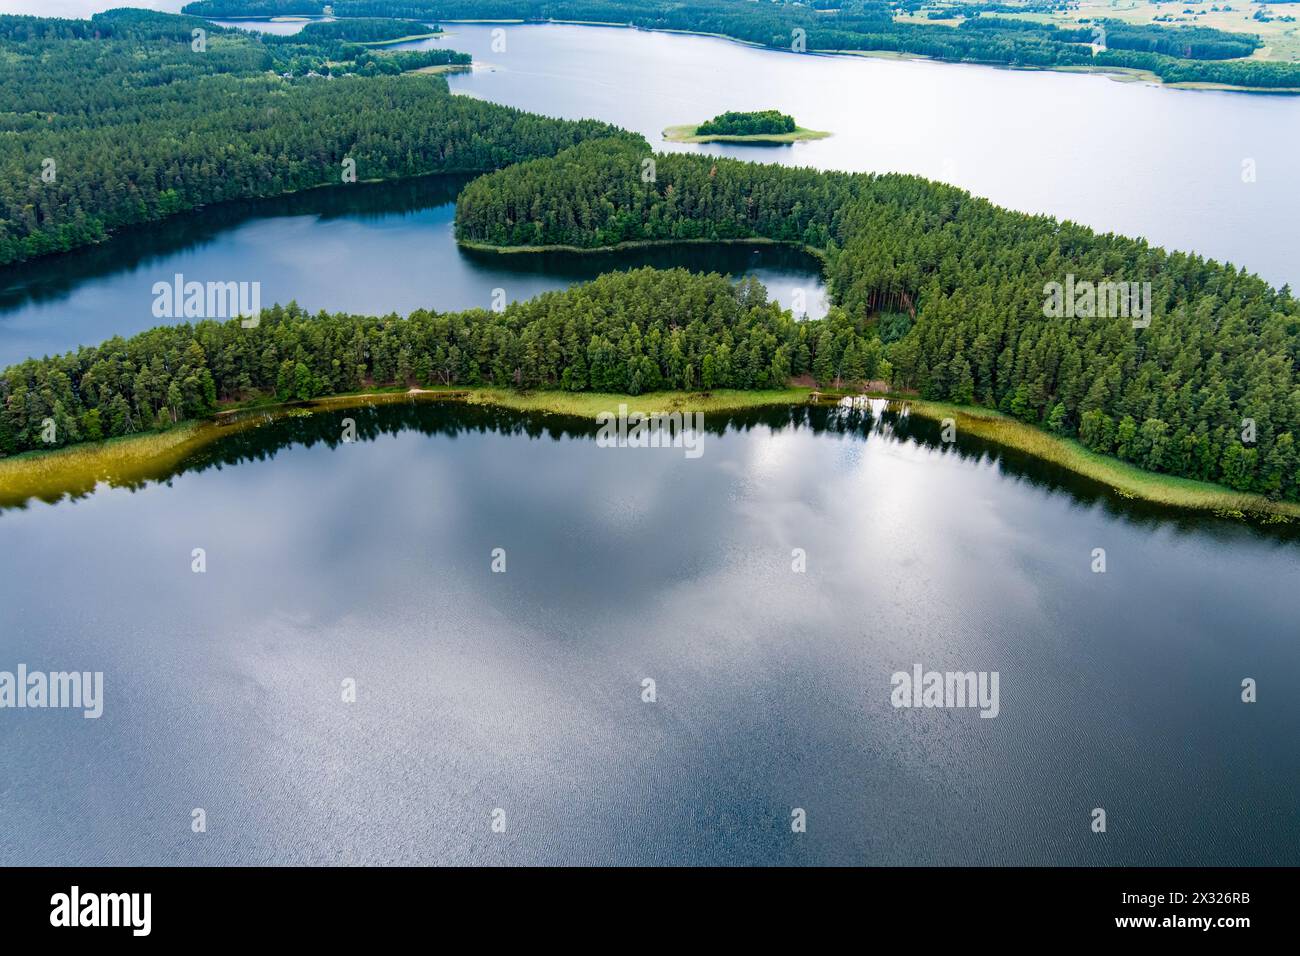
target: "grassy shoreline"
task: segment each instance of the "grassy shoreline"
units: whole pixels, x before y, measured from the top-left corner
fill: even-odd
[[[1236,92],[1258,94],[1300,95],[1300,87],[1262,87],[1206,82],[1166,82],[1157,74],[1149,70],[1111,65],[1067,64],[1039,66],[1035,65],[1015,65],[989,61],[957,61],[940,59],[926,55],[891,51],[818,50],[809,52],[821,55],[842,55],[880,59],[907,61],[911,60],[956,65],[966,65],[1026,72],[1050,72],[1101,75],[1117,82],[1145,82],[1171,90]]]
[[[472,72],[473,68],[471,64],[458,64],[449,63],[445,64],[437,64],[406,71],[407,74],[415,74],[438,75]]]
[[[813,390],[804,386],[775,390],[647,393],[639,396],[551,391],[522,392],[492,387],[407,389],[396,387],[289,403],[252,402],[228,407],[210,418],[169,429],[0,459],[0,508],[20,506],[34,498],[50,502],[91,492],[97,485],[134,486],[169,476],[187,457],[222,438],[287,417],[412,401],[449,401],[594,420],[596,415],[626,404],[632,411],[721,413],[768,406],[805,404]],[[1030,455],[1111,488],[1118,496],[1179,509],[1213,512],[1225,517],[1284,522],[1300,518],[1300,503],[1272,501],[1261,496],[1203,482],[1144,471],[1125,462],[1090,451],[1076,441],[1049,433],[987,408],[951,405],[892,394],[873,393],[871,397],[888,399],[897,409],[935,421],[952,418],[958,431]],[[832,403],[854,393],[823,391],[819,402]]]
[[[696,133],[699,124],[686,124],[668,127],[662,131],[663,138],[669,142],[692,143],[730,143],[764,145],[768,144],[780,145],[828,138],[832,133],[799,127],[795,131],[788,133],[755,134],[743,135],[713,134],[700,135]]]
[[[476,405],[491,405],[523,412],[538,412],[593,420],[600,411],[615,411],[625,402],[632,410],[650,412],[720,412],[805,402],[811,389],[798,387],[779,390],[716,390],[709,392],[663,392],[632,396],[597,393],[525,392],[495,388],[445,388],[411,389],[396,387],[289,403],[252,402],[229,406],[206,419],[182,423],[163,432],[150,432],[0,458],[0,508],[20,506],[34,498],[53,503],[66,496],[87,495],[103,482],[111,487],[134,486],[169,476],[186,458],[222,438],[284,418],[330,411],[415,401],[455,401]]]
[[[1271,516],[1275,520],[1300,517],[1300,503],[1272,501],[1260,495],[1236,491],[1221,485],[1147,471],[1115,458],[1091,451],[1075,440],[1055,435],[987,408],[955,405],[905,398],[893,399],[906,404],[910,413],[937,421],[951,417],[959,434],[966,433],[1031,455],[1108,486],[1121,496],[1177,508],[1215,512],[1230,517],[1253,515]]]
[[[824,262],[826,254],[824,250],[803,244],[761,237],[748,238],[635,240],[597,247],[584,247],[562,244],[515,246],[503,246],[472,240],[457,239],[457,244],[462,248],[477,252],[487,252],[505,255],[554,252],[589,254],[597,255],[631,250],[684,245],[728,245],[747,244],[769,246],[784,246],[801,250]]]
[[[447,35],[445,31],[437,31],[421,34],[415,34],[402,37],[384,40],[370,41],[350,41],[362,46],[371,47],[379,47],[403,43],[432,38],[442,37]]]

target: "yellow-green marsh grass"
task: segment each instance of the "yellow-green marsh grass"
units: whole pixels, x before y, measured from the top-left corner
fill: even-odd
[[[716,390],[704,392],[669,391],[632,396],[606,393],[576,393],[545,391],[519,392],[503,389],[470,389],[464,399],[471,404],[491,404],[521,411],[541,412],[593,419],[602,412],[617,412],[621,403],[634,412],[724,412],[764,406],[797,404],[807,401],[810,388],[790,388],[775,390]]]
[[[1300,503],[1273,501],[1256,494],[1240,492],[1218,485],[1146,471],[1114,458],[1091,451],[1077,442],[1012,419],[993,410],[909,399],[898,402],[909,407],[911,413],[935,420],[952,418],[959,434],[970,434],[1034,456],[1111,487],[1119,494],[1173,507],[1229,513],[1251,513],[1300,517]]]
[[[0,459],[0,507],[14,507],[34,498],[54,502],[67,495],[86,495],[102,482],[111,486],[135,486],[173,474],[186,458],[222,437],[287,416],[417,400],[452,401],[499,406],[514,410],[592,419],[602,412],[617,412],[620,404],[635,412],[691,412],[718,413],[768,406],[801,404],[810,400],[811,388],[798,387],[772,390],[669,391],[637,395],[475,388],[398,389],[324,397],[310,402],[233,408],[206,420],[182,424],[172,429]],[[1034,456],[1111,487],[1117,494],[1173,507],[1237,515],[1256,514],[1291,518],[1300,517],[1300,504],[1276,501],[1212,484],[1144,471],[1130,464],[1088,450],[1080,444],[990,410],[884,395],[898,408],[937,421],[951,417],[959,431]],[[821,402],[833,402],[850,393],[829,390],[819,394]]]
[[[114,487],[132,487],[170,476],[191,455],[223,437],[288,416],[418,400],[451,401],[495,405],[525,412],[540,412],[594,419],[601,411],[617,412],[620,403],[640,412],[698,411],[707,413],[807,401],[808,388],[761,391],[719,390],[708,392],[664,392],[634,396],[611,394],[580,394],[552,391],[523,392],[493,388],[437,388],[433,389],[398,389],[324,397],[307,403],[255,405],[228,409],[208,419],[184,423],[162,432],[150,432],[0,459],[0,508],[19,506],[33,498],[53,503],[64,497],[88,495],[101,483]]]

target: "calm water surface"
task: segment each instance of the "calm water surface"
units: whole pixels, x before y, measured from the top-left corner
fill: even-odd
[[[977,442],[942,451],[933,424],[804,409],[713,420],[698,460],[674,450],[598,448],[590,424],[439,405],[356,412],[362,441],[339,446],[340,415],[285,421],[212,448],[169,482],[0,514],[3,665],[103,670],[107,702],[99,721],[62,711],[8,711],[0,722],[0,863],[432,863],[1300,863],[1296,616],[1300,545],[1221,521],[1178,519],[1112,503],[1089,486],[1022,459],[997,460]],[[889,675],[913,667],[999,671],[1001,715],[989,721],[970,710],[893,710]],[[1244,676],[1260,680],[1260,703],[1238,702]],[[1089,813],[1100,805],[1110,816],[1106,835],[1089,832]],[[190,833],[191,808],[207,810],[209,833]],[[1092,548],[1107,548],[1108,573],[1090,573]],[[808,833],[790,833],[791,808],[808,811]],[[490,572],[491,549],[506,548],[507,572]],[[194,547],[206,548],[207,573],[190,572]],[[807,551],[807,573],[791,572],[792,548]],[[507,833],[490,832],[492,809],[506,811]],[[357,702],[340,702],[344,679],[356,679]],[[656,680],[657,703],[640,700],[645,677]]]
[[[250,17],[230,20],[223,20],[215,19],[210,21],[220,26],[244,29],[264,33],[283,36],[295,34],[303,29],[309,21],[329,21],[335,18],[327,17],[317,17],[289,19],[254,18]]]
[[[640,132],[661,149],[679,149],[839,170],[912,173],[954,183],[1011,208],[1056,216],[1242,265],[1275,283],[1300,285],[1300,188],[1300,97],[1165,89],[1098,76],[845,56],[802,56],[752,48],[725,40],[620,29],[554,25],[506,26],[504,53],[491,50],[491,26],[454,24],[450,38],[412,43],[411,47],[443,45],[473,53],[478,69],[448,78],[454,90],[538,112],[572,118],[595,117]],[[829,139],[776,147],[666,144],[659,134],[668,126],[703,120],[727,109],[765,109],[787,111],[806,127],[833,132]],[[1255,182],[1242,182],[1245,160],[1254,161]]]
[[[828,306],[818,260],[799,250],[755,245],[698,246],[593,255],[553,254],[510,256],[461,250],[453,236],[454,199],[467,178],[444,176],[397,183],[365,184],[312,191],[271,200],[225,203],[161,223],[125,230],[110,243],[0,271],[0,368],[28,357],[56,353],[154,327],[162,321],[153,315],[153,284],[180,274],[188,281],[260,281],[262,306],[294,300],[308,309],[373,314],[406,313],[421,307],[443,311],[492,307],[494,290],[502,288],[508,301],[523,300],[593,278],[605,271],[648,265],[755,276],[766,285],[771,297],[813,319],[824,316]]]
[[[0,512],[0,669],[103,670],[107,700],[99,721],[68,711],[6,710],[0,718],[0,863],[895,863],[1300,864],[1297,535],[1120,502],[1088,482],[964,437],[945,447],[932,424],[895,415],[804,409],[711,418],[701,459],[677,451],[598,448],[591,423],[450,406],[400,406],[287,420],[224,440],[160,482]],[[709,147],[712,152],[845,169],[901,169],[951,180],[998,201],[1241,261],[1276,282],[1295,280],[1297,99],[1172,92],[1098,78],[769,53],[709,39],[566,27],[507,27],[507,53],[491,53],[487,27],[458,26],[451,42],[485,65],[451,81],[459,91],[557,115],[602,117],[648,134],[728,109],[779,107],[835,137],[778,151]],[[366,313],[486,305],[495,286],[520,299],[602,269],[569,259],[494,260],[462,255],[450,240],[454,179],[354,188],[211,210],[5,276],[0,298],[0,362],[150,326],[151,283],[172,276],[261,279],[265,298]],[[919,663],[927,669],[998,671],[1001,715],[986,721],[971,710],[894,710],[889,675]],[[810,264],[777,251],[737,248],[656,258],[811,288]],[[339,445],[343,414],[357,419],[362,441]],[[1259,703],[1240,703],[1242,678],[1259,680]],[[1089,832],[1092,808],[1107,809],[1108,833]],[[808,811],[808,833],[790,833],[792,808]],[[192,808],[207,810],[208,834],[190,832]],[[490,572],[491,549],[506,548],[507,573]],[[1256,159],[1258,182],[1240,182],[1245,157]],[[1096,547],[1107,549],[1107,573],[1090,571]],[[490,832],[493,808],[506,811],[506,833]],[[341,681],[356,680],[357,702],[340,701]],[[202,547],[208,571],[191,573],[191,551]],[[794,548],[807,552],[806,574],[790,570]],[[656,681],[657,702],[641,702],[643,679]]]

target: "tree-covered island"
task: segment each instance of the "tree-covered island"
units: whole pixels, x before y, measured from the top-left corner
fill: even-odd
[[[675,142],[731,142],[765,144],[782,144],[828,137],[830,133],[798,127],[792,116],[771,109],[751,112],[727,111],[701,124],[668,127],[664,132],[665,139]]]

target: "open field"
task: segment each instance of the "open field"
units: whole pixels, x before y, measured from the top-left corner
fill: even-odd
[[[1139,25],[1155,23],[1157,17],[1167,17],[1156,24],[1163,26],[1203,26],[1236,33],[1259,35],[1264,44],[1251,58],[1282,62],[1300,62],[1300,22],[1285,22],[1278,18],[1291,16],[1300,21],[1300,4],[1261,4],[1244,0],[1215,0],[1170,0],[1154,3],[1143,0],[1079,0],[1072,10],[1049,13],[999,13],[998,16],[1072,25],[1082,20],[1114,19]],[[942,0],[926,10],[896,17],[898,21],[955,26],[961,22],[960,16],[936,21],[927,18],[927,10],[955,6],[947,0]],[[1266,23],[1252,18],[1261,8],[1273,19]],[[1016,6],[1016,0],[1005,0],[1009,5]]]
[[[983,65],[998,69],[1025,71],[1043,71],[1073,73],[1089,73],[1104,76],[1116,82],[1131,83],[1148,83],[1174,90],[1210,90],[1270,94],[1300,94],[1300,87],[1257,88],[1238,85],[1202,82],[1167,83],[1151,71],[1127,67],[1079,65],[1023,66],[1008,66],[1003,64],[989,63]],[[932,58],[917,54],[904,54],[891,51],[870,51],[837,50],[833,51],[816,51],[822,53],[887,59],[928,60]]]

